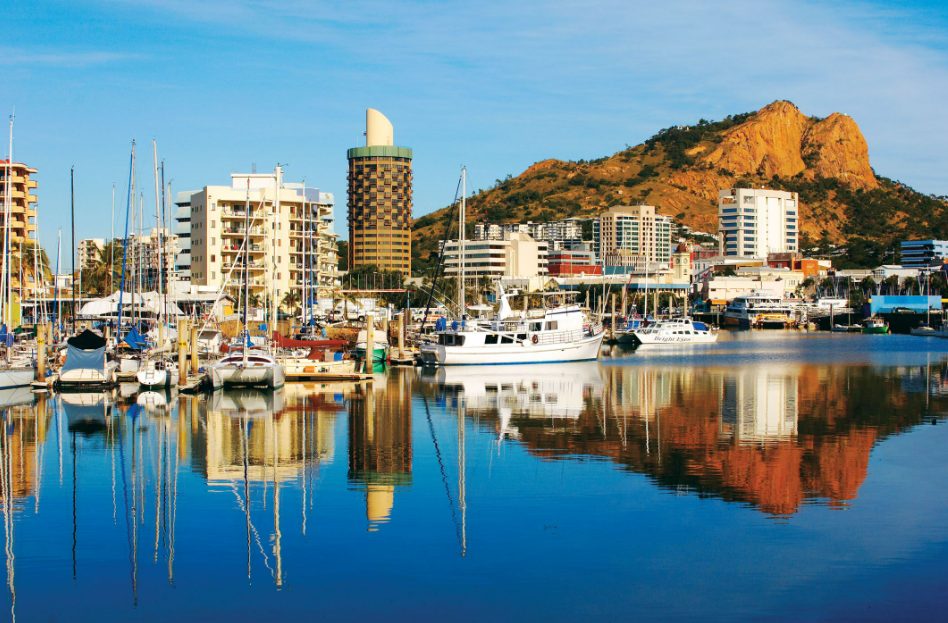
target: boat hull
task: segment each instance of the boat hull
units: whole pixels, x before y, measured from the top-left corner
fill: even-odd
[[[136,377],[140,385],[147,388],[164,388],[170,386],[171,376],[166,369],[144,369],[137,372]]]
[[[545,343],[533,344],[527,341],[509,345],[490,345],[481,347],[447,346],[432,344],[423,344],[420,349],[420,356],[423,365],[493,365],[555,363],[590,360],[598,358],[605,333],[601,332],[595,335],[570,343]]]
[[[33,382],[36,372],[32,367],[12,367],[0,369],[0,390],[28,386]]]
[[[107,368],[103,371],[95,369],[84,369],[75,369],[60,373],[57,383],[57,387],[62,391],[81,391],[94,390],[113,387],[115,384],[115,379],[114,372],[111,368]]]
[[[638,342],[640,346],[682,345],[697,344],[706,344],[715,343],[718,337],[716,333],[712,333],[697,335],[672,335],[650,334],[644,334],[637,332],[633,332],[634,337]]]
[[[285,382],[285,374],[281,365],[251,365],[245,366],[238,364],[224,364],[211,367],[210,376],[213,389],[233,387],[260,387],[277,388],[283,386]]]

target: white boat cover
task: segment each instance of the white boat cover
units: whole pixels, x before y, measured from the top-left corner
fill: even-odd
[[[133,306],[145,313],[157,315],[163,311],[162,297],[156,292],[147,292],[139,294],[126,293],[122,294],[117,291],[111,295],[85,303],[80,309],[79,317],[90,318],[113,317],[117,316],[119,298],[122,297],[123,315],[130,314]],[[175,304],[169,301],[167,306],[169,316],[176,316],[183,315],[182,310]]]

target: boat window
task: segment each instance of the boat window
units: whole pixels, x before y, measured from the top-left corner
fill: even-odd
[[[550,330],[557,330],[558,326],[558,321],[548,321],[547,324],[547,329]]]
[[[513,343],[513,336],[509,335],[503,335],[501,341],[502,344],[509,344]]]
[[[485,345],[493,345],[498,343],[498,335],[494,334],[489,334],[485,336]]]
[[[524,341],[527,339],[527,335],[525,334],[519,334],[516,336],[518,341]]]
[[[535,332],[540,331],[542,326],[542,322],[531,322],[530,325],[530,331]]]

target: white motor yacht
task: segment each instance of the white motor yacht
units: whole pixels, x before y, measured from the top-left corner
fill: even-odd
[[[419,349],[423,365],[465,365],[554,363],[589,360],[598,358],[604,335],[602,327],[588,324],[584,311],[577,305],[572,303],[561,306],[517,312],[512,311],[506,294],[501,294],[500,309],[495,319],[488,321],[455,323],[435,333],[436,341],[422,344]],[[562,296],[561,292],[545,296]]]
[[[638,343],[643,346],[648,345],[699,344],[713,343],[717,341],[718,333],[703,322],[695,321],[689,318],[675,318],[675,319],[656,321],[645,327],[640,327],[631,331]]]

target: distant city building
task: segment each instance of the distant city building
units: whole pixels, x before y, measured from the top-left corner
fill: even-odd
[[[610,208],[593,221],[593,235],[594,249],[600,262],[606,266],[606,272],[631,272],[635,273],[656,270],[669,267],[671,257],[671,218],[657,213],[654,206],[640,205],[638,206],[617,206]]]
[[[99,259],[99,255],[105,246],[105,240],[100,238],[90,238],[79,241],[77,250],[78,254],[77,263],[82,270],[87,270],[95,266]]]
[[[199,191],[189,190],[178,192],[175,197],[175,211],[174,215],[175,223],[174,233],[176,237],[176,243],[174,265],[177,281],[190,284],[191,276],[191,196]]]
[[[511,233],[506,240],[464,240],[464,255],[465,277],[473,279],[483,277],[492,278],[529,278],[548,275],[548,245],[546,241],[538,241],[524,233]],[[458,240],[442,242],[444,259],[445,274],[456,277],[460,271],[460,257]]]
[[[348,265],[350,270],[362,266],[374,266],[381,270],[398,271],[407,276],[411,274],[412,176],[412,149],[394,146],[394,131],[391,122],[379,111],[369,108],[366,112],[366,146],[348,149],[348,215],[349,249]]]
[[[503,240],[513,233],[522,233],[530,235],[533,239],[562,243],[582,241],[583,236],[582,225],[584,220],[575,217],[561,220],[548,222],[536,222],[498,224],[479,222],[474,225],[473,240]]]
[[[6,220],[5,201],[10,198],[10,235],[9,248],[11,257],[19,261],[21,247],[27,244],[32,244],[36,235],[36,211],[37,197],[34,193],[38,182],[30,177],[38,171],[22,163],[0,160],[0,233],[6,230]],[[14,269],[11,273],[11,289],[19,290],[20,284],[18,271]],[[24,286],[32,292],[36,292],[36,285],[33,281],[31,274],[26,274]],[[5,270],[5,259],[0,248],[0,270]],[[0,235],[0,245],[4,241]]]
[[[906,267],[919,268],[933,266],[941,266],[948,257],[948,240],[909,240],[901,242],[901,264]]]
[[[719,191],[719,230],[723,255],[728,256],[765,258],[772,253],[795,252],[799,247],[799,209],[797,193],[766,189],[736,188]]]
[[[587,275],[602,275],[602,265],[598,262],[590,244],[582,243],[566,248],[548,251],[548,274],[553,277]]]
[[[282,169],[278,166],[273,174],[231,173],[231,186],[208,186],[191,195],[190,202],[190,279],[192,286],[226,287],[231,296],[239,298],[243,281],[242,272],[246,267],[249,273],[248,285],[251,295],[264,302],[271,294],[280,305],[287,293],[296,292],[301,303],[305,271],[308,291],[314,286],[318,297],[330,296],[336,275],[336,249],[333,228],[333,195],[299,183],[285,183],[282,179]],[[245,235],[249,241],[249,248],[243,254]],[[178,252],[178,263],[182,262],[182,254]]]

